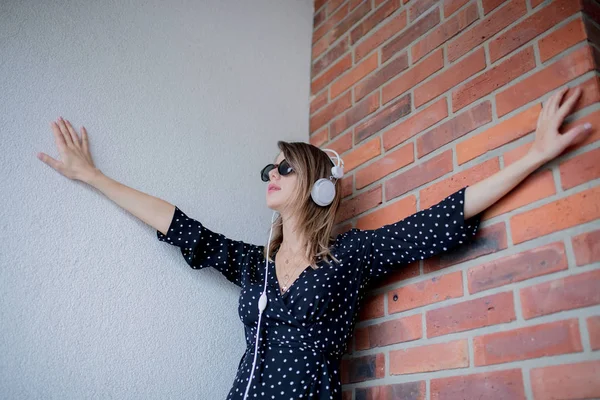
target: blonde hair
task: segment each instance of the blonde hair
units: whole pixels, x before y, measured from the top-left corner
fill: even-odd
[[[298,224],[297,228],[300,234],[309,240],[304,256],[310,261],[312,269],[317,269],[316,264],[320,258],[329,263],[331,259],[338,263],[338,259],[332,254],[329,248],[335,242],[335,238],[332,234],[336,213],[340,205],[342,196],[341,179],[335,182],[336,195],[329,206],[319,206],[312,200],[311,195],[312,186],[319,178],[330,178],[333,163],[328,154],[312,144],[301,142],[294,142],[278,141],[277,145],[283,153],[284,157],[294,170],[297,176],[297,183],[296,188],[291,198],[292,203],[288,205],[290,212],[298,216]],[[272,237],[268,250],[271,256],[280,246],[283,240],[282,218],[279,214],[274,223]],[[265,246],[263,257],[267,258],[267,246]]]

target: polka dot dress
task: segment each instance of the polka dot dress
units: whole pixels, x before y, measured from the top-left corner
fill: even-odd
[[[341,399],[340,361],[353,329],[361,303],[370,283],[407,264],[439,254],[468,241],[478,230],[480,214],[464,221],[464,199],[466,186],[447,197],[439,203],[397,222],[371,230],[352,229],[337,236],[331,250],[340,263],[318,260],[316,270],[308,266],[284,294],[280,293],[274,262],[268,262],[267,307],[263,313],[256,366],[248,396],[249,399]],[[198,221],[189,217],[177,207],[166,236],[157,230],[157,239],[179,247],[182,255],[189,266],[196,269],[215,267],[230,281],[241,288],[238,309],[239,316],[244,326],[247,347],[239,362],[237,373],[227,399],[232,400],[243,399],[252,366],[258,318],[258,300],[263,289],[265,270],[264,247],[230,239],[207,228]]]

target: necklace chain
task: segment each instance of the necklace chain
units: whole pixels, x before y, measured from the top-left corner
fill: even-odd
[[[284,274],[284,279],[286,279],[286,280],[283,286],[283,290],[282,291],[280,287],[280,290],[282,294],[286,292],[289,288],[287,285],[293,275],[288,275],[287,271],[285,275]],[[293,253],[294,255],[291,260],[295,260],[297,255],[300,251],[299,249],[296,253]],[[299,265],[303,265],[302,264],[298,264],[293,268],[293,272],[297,271]],[[289,258],[286,258],[285,261],[286,264],[289,264]]]

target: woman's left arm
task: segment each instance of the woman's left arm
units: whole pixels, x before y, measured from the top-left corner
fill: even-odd
[[[570,113],[581,94],[581,88],[576,88],[573,94],[561,105],[561,101],[568,88],[563,88],[551,96],[542,110],[538,119],[533,145],[525,156],[491,176],[467,187],[465,193],[464,218],[468,219],[486,209],[496,202],[516,186],[530,174],[544,164],[561,154],[566,148],[582,141],[591,131],[591,124],[582,124],[571,129],[563,134],[559,133],[559,128]]]

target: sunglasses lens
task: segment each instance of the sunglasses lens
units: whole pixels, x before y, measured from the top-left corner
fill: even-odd
[[[271,170],[272,170],[276,167],[272,164],[268,164],[268,165],[264,167],[261,171],[261,177],[262,181],[267,182],[270,180],[269,174]]]
[[[280,175],[285,176],[293,172],[293,169],[292,168],[286,160],[283,160],[280,164],[278,168],[278,173],[279,171]]]

